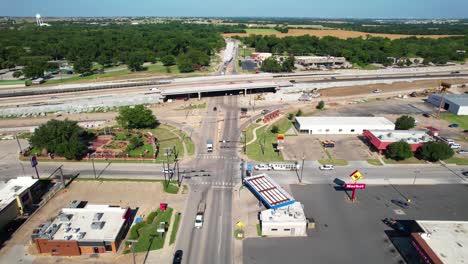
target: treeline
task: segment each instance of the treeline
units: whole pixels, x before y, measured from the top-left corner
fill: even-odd
[[[110,25],[106,26],[94,25],[74,25],[58,23],[50,27],[39,27],[30,24],[14,29],[0,30],[0,67],[5,68],[11,68],[15,66],[33,66],[28,64],[34,63],[35,68],[47,66],[46,60],[67,60],[78,64],[78,72],[85,72],[91,69],[92,61],[104,65],[112,65],[120,63],[128,64],[131,70],[140,70],[144,62],[153,62],[161,61],[167,66],[177,64],[181,72],[193,72],[197,67],[208,66],[210,62],[210,57],[218,50],[224,47],[225,43],[220,33],[226,30],[226,26],[202,25],[175,23],[139,25]]]
[[[378,22],[374,19],[319,19],[297,18],[232,18],[228,21],[235,23],[241,23],[257,24],[261,27],[262,25],[269,24],[298,25],[317,25],[329,28],[340,29],[373,33],[401,34],[416,35],[468,35],[468,19],[462,19],[457,22],[449,22],[442,24],[435,23],[407,24],[405,23],[409,20],[379,20]],[[336,23],[336,20],[337,20],[343,23]]]
[[[260,52],[270,52],[274,54],[299,56],[304,55],[340,56],[344,57],[353,64],[364,65],[371,63],[381,63],[385,65],[389,65],[390,61],[389,57],[402,58],[409,58],[420,57],[424,59],[424,63],[446,64],[449,61],[463,61],[467,58],[467,54],[459,54],[456,50],[468,50],[468,36],[462,37],[455,37],[435,39],[413,37],[409,38],[393,40],[379,37],[341,39],[329,36],[321,38],[309,35],[294,37],[288,37],[280,38],[273,36],[251,35],[247,37],[236,37],[245,44],[254,48]]]

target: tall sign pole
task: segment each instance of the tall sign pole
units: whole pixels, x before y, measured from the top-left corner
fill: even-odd
[[[37,178],[38,179],[40,178],[39,173],[37,167],[38,163],[37,158],[36,156],[32,156],[30,160],[31,161],[31,165],[35,170]]]
[[[355,182],[352,184],[345,184],[345,189],[352,189],[351,201],[353,202],[355,201],[356,189],[365,189],[366,185],[364,184],[358,184],[357,182],[362,179],[363,179],[364,176],[358,171],[360,170],[356,170],[350,174],[350,178]]]

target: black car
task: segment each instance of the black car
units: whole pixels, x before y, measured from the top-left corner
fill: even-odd
[[[468,177],[468,171],[463,171],[462,173],[463,175]]]
[[[183,251],[181,250],[177,250],[174,255],[173,262],[173,264],[178,264],[182,263],[182,261]]]
[[[405,209],[409,208],[409,204],[407,202],[400,200],[394,199],[390,201],[392,202],[392,203],[404,209]]]
[[[422,115],[425,117],[430,117],[430,114],[428,113],[423,113]]]

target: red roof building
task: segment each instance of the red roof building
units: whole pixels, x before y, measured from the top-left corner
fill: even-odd
[[[424,143],[432,140],[432,138],[428,135],[426,131],[400,130],[364,130],[363,136],[366,137],[370,144],[376,148],[379,152],[383,152],[391,143],[403,141],[408,143],[411,147],[414,153]]]

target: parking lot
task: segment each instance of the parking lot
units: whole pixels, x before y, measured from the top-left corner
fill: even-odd
[[[0,263],[31,263],[34,259],[40,263],[47,263],[65,261],[75,263],[81,263],[89,261],[89,256],[73,257],[57,257],[41,256],[37,255],[35,246],[30,244],[30,237],[34,228],[48,219],[55,217],[62,208],[74,200],[80,200],[87,201],[92,204],[106,204],[115,205],[137,209],[136,216],[140,216],[145,217],[159,206],[159,202],[166,202],[171,207],[180,212],[183,210],[183,203],[185,196],[166,194],[162,189],[162,184],[155,182],[115,182],[83,181],[75,181],[66,189],[60,192],[35,214],[30,219],[21,229],[17,230],[11,238],[0,251],[0,259],[8,261]],[[120,263],[131,263],[131,256],[127,255],[123,259],[117,255],[105,253],[99,256],[100,263],[115,263],[117,257]]]
[[[383,223],[382,219],[389,217],[399,220],[453,220],[468,221],[468,213],[465,202],[468,198],[468,187],[464,185],[412,186],[372,186],[365,190],[358,191],[356,203],[350,203],[344,191],[336,191],[332,185],[291,185],[290,188],[294,197],[304,204],[306,215],[315,219],[316,229],[309,232],[308,238],[249,238],[244,241],[244,263],[253,263],[260,264],[289,263],[292,255],[297,263],[308,263],[312,260],[317,260],[321,263],[345,263],[349,262],[370,263],[405,263],[398,250],[394,245],[399,237],[391,237],[392,229]],[[401,199],[400,193],[407,195],[413,200],[408,209],[403,209],[391,203],[391,199]]]

